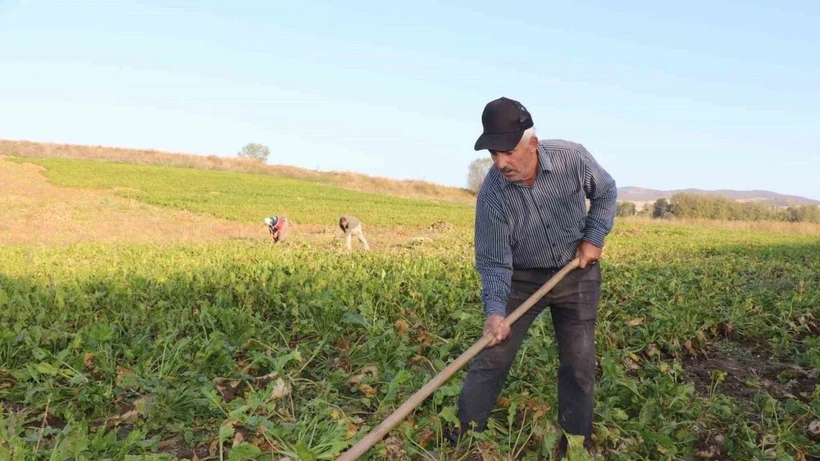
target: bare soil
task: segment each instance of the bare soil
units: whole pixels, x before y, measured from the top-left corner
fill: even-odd
[[[732,341],[728,340],[711,344],[704,355],[693,356],[689,355],[683,359],[684,370],[689,380],[694,383],[697,393],[703,396],[709,396],[712,391],[728,396],[736,400],[745,414],[745,420],[759,422],[759,418],[754,409],[753,400],[758,394],[767,394],[778,400],[795,399],[808,403],[818,381],[818,370],[803,368],[794,364],[787,358],[778,357],[773,353],[769,344],[763,340]],[[721,433],[703,433],[698,443],[695,460],[728,460]],[[719,372],[725,373],[722,383],[717,382]],[[817,459],[810,456],[807,459]]]
[[[258,239],[267,237],[264,227],[229,221],[179,210],[167,209],[116,196],[113,191],[61,188],[48,183],[42,174],[43,168],[36,165],[11,162],[0,156],[0,244],[40,245],[45,246],[71,244],[81,242],[105,242],[208,241],[234,238],[243,239]]]
[[[694,382],[697,392],[703,395],[708,395],[713,382],[712,372],[719,371],[726,373],[725,380],[716,387],[718,392],[743,401],[748,401],[760,393],[767,393],[778,400],[793,398],[806,402],[811,399],[811,394],[818,383],[818,370],[805,369],[773,354],[768,344],[762,341],[752,341],[744,343],[733,341],[725,341],[711,344],[704,357],[695,357],[689,356],[684,359],[684,368],[690,380]]]

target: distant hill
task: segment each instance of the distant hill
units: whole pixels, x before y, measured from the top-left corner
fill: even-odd
[[[820,205],[820,201],[798,196],[786,195],[764,190],[741,191],[735,190],[714,190],[688,189],[664,191],[631,186],[618,188],[618,200],[640,203],[655,201],[661,198],[669,198],[678,193],[685,193],[723,197],[732,200],[743,202],[758,202],[773,206],[787,206]]]

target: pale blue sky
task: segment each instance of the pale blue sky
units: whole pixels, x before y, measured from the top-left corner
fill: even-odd
[[[520,100],[531,110],[540,137],[569,139],[584,144],[620,184],[654,188],[761,189],[820,198],[820,2],[806,1],[725,1],[652,2],[648,1],[503,2],[414,0],[387,7],[389,1],[234,1],[167,0],[163,1],[0,1],[0,138],[131,147],[232,156],[247,142],[260,142],[272,148],[270,162],[315,168],[349,170],[397,178],[414,178],[463,187],[468,163],[482,154],[471,148],[481,131],[480,116],[485,102],[503,95]]]

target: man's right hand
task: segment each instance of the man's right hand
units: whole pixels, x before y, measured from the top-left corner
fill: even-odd
[[[490,333],[493,333],[493,338],[487,347],[492,347],[506,339],[510,332],[510,327],[504,320],[503,316],[496,314],[492,314],[487,319],[484,326],[483,335]]]

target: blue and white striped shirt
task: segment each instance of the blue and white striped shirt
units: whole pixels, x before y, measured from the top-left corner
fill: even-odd
[[[538,173],[532,186],[508,182],[496,167],[491,167],[485,178],[477,198],[475,229],[475,245],[476,267],[482,279],[482,297],[485,313],[505,316],[513,269],[560,268],[573,260],[581,239],[603,248],[605,238],[612,228],[616,209],[617,188],[614,180],[582,145],[564,140],[540,140],[538,144]],[[587,212],[586,198],[591,201]]]

